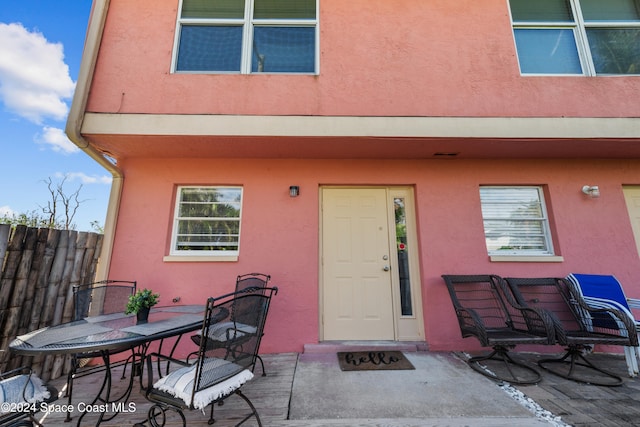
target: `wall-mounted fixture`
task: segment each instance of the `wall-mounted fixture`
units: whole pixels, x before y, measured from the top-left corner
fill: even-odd
[[[299,191],[299,186],[290,186],[289,189],[289,193],[290,197],[295,197],[299,196],[300,192]]]
[[[582,187],[582,192],[592,198],[598,198],[600,195],[600,191],[598,186],[592,186],[586,185]]]

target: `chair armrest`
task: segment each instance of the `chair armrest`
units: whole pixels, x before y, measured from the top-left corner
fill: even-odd
[[[23,402],[36,403],[45,401],[49,402],[55,400],[54,393],[57,395],[57,391],[53,388],[46,385],[38,376],[33,374],[31,368],[27,367],[20,367],[0,374],[0,397],[0,402],[11,403],[19,403]]]
[[[10,378],[14,376],[21,375],[31,375],[32,371],[29,367],[22,366],[24,367],[19,367],[6,372],[0,373],[0,380],[2,380]]]
[[[587,310],[598,309],[612,309],[617,310],[634,321],[634,316],[625,306],[621,304],[617,301],[601,298],[593,297],[584,297],[584,301],[587,306],[582,308],[586,308]]]
[[[593,315],[602,314],[607,315],[617,324],[618,333],[615,334],[613,329],[607,328],[607,334],[624,337],[628,337],[631,346],[638,346],[638,337],[634,319],[631,313],[615,301],[590,297],[584,297],[585,304],[580,304],[581,309],[585,310],[593,320]],[[596,324],[595,328],[602,328]],[[588,330],[590,325],[585,325]],[[591,330],[595,327],[592,325]]]
[[[456,314],[458,319],[461,323],[461,327],[463,325],[471,327],[476,327],[485,328],[484,324],[481,318],[474,309],[467,308],[456,308]]]
[[[479,314],[474,309],[458,307],[455,310],[461,331],[462,337],[475,336],[477,337],[483,346],[488,345],[487,328]]]
[[[640,299],[632,298],[627,298],[627,301],[630,308],[635,309],[640,309]]]
[[[527,307],[522,307],[518,308],[522,314],[528,328],[528,332],[538,336],[546,336],[548,344],[554,344],[556,340],[556,335],[557,321],[551,312],[539,308]]]

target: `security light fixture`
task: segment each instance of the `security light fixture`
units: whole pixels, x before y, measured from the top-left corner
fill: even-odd
[[[598,186],[592,186],[586,185],[582,187],[582,192],[592,198],[598,198],[600,195],[600,191]]]

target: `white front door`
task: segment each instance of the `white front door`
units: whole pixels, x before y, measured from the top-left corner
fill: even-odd
[[[325,340],[394,340],[394,329],[390,267],[387,197],[385,189],[323,189],[322,199],[323,203],[322,253],[323,271],[323,323]]]
[[[623,191],[629,214],[639,256],[640,256],[640,186],[625,186]]]

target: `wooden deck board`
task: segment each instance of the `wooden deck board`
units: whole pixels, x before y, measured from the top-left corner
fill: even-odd
[[[297,353],[263,355],[267,376],[263,377],[259,363],[256,368],[255,377],[242,388],[243,393],[253,402],[265,426],[275,425],[287,419],[291,389],[295,369]],[[117,415],[113,420],[100,424],[105,427],[119,427],[125,425],[132,425],[145,419],[148,410],[151,406],[142,393],[140,393],[137,378],[129,402],[135,403],[135,411]],[[216,405],[214,412],[216,421],[215,425],[220,427],[233,426],[238,420],[240,414],[248,414],[250,411],[247,404],[237,396],[230,396],[221,407]],[[76,409],[80,403],[89,403],[96,394],[102,380],[102,373],[77,378],[74,382],[73,405]],[[50,412],[42,421],[45,426],[75,426],[80,414],[76,411],[72,414],[73,419],[71,423],[64,423],[66,413]],[[209,408],[205,408],[205,415],[200,411],[184,411],[189,427],[208,426]],[[123,393],[128,384],[128,377],[124,380],[120,380],[122,368],[118,367],[113,374],[113,394],[118,395]],[[67,403],[67,398],[63,396],[65,377],[51,381],[51,385],[57,388],[60,396],[55,404],[62,405]],[[83,418],[82,425],[94,425],[98,415],[89,414]],[[182,425],[181,419],[177,418],[167,423],[167,427]],[[254,418],[242,425],[247,427],[258,426]]]

